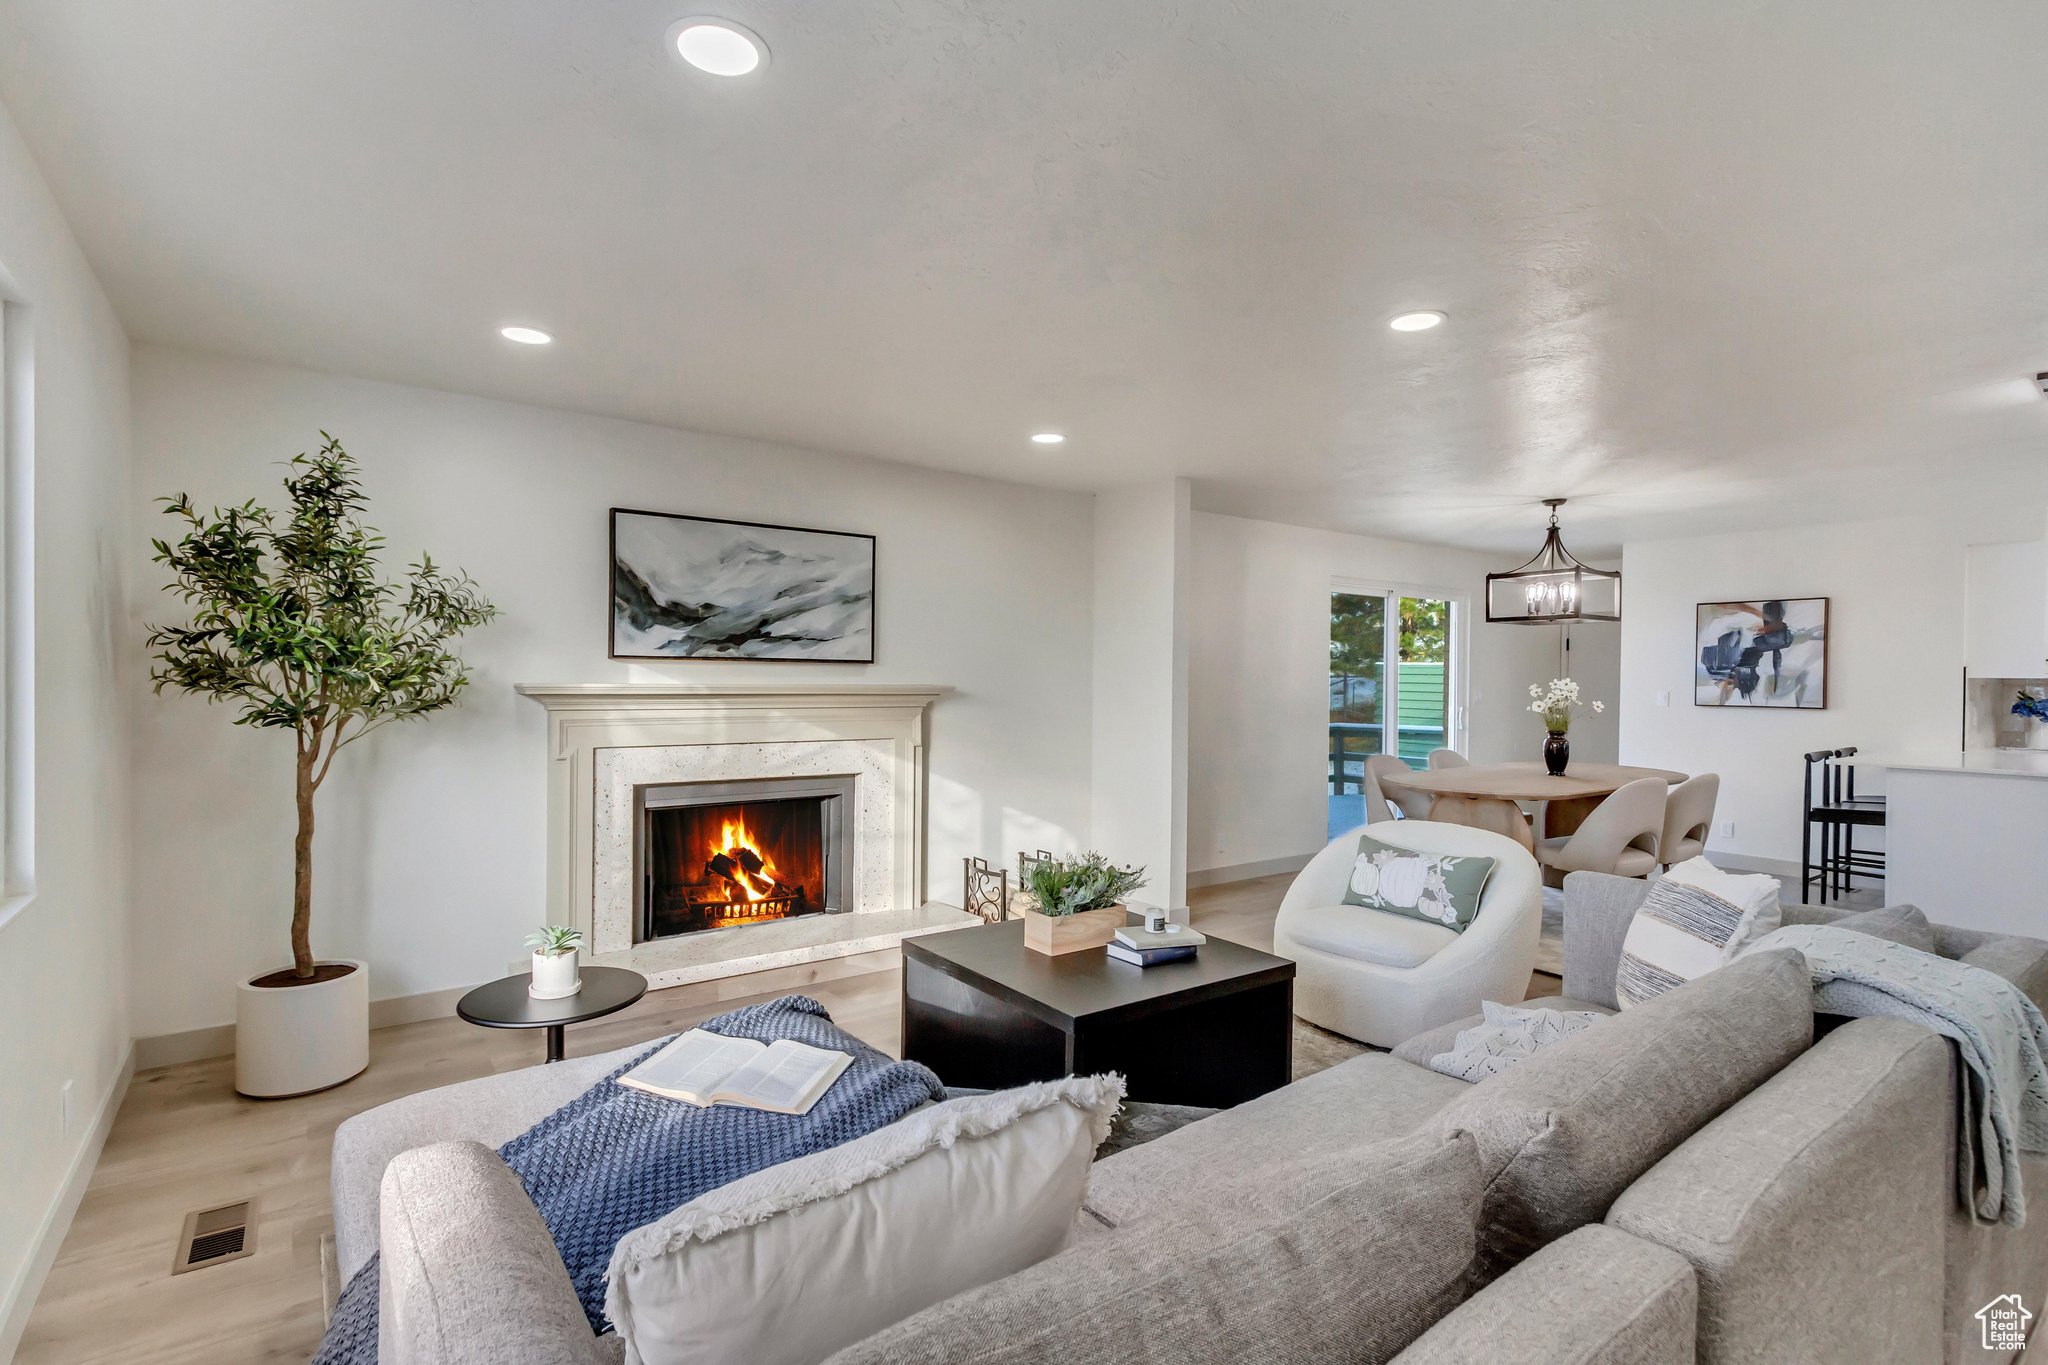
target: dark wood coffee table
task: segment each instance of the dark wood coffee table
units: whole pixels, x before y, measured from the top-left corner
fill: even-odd
[[[533,999],[527,992],[532,976],[525,973],[500,979],[470,991],[457,1003],[456,1012],[462,1020],[484,1027],[517,1029],[542,1028],[546,1030],[546,1063],[558,1062],[564,1059],[564,1030],[567,1025],[595,1019],[623,1010],[639,1000],[649,987],[644,976],[631,970],[584,965],[579,969],[582,988],[576,995],[550,1000]]]
[[[1194,959],[1144,968],[1112,960],[1101,947],[1054,957],[1026,950],[1021,919],[903,940],[903,1057],[929,1065],[948,1086],[997,1089],[1069,1075],[1116,1071],[1126,1076],[1131,1100],[1212,1107],[1229,1107],[1286,1085],[1291,1079],[1293,961],[1210,936]]]

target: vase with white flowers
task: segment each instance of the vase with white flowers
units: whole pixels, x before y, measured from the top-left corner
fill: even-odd
[[[1537,684],[1530,684],[1531,703],[1528,709],[1542,716],[1548,734],[1543,753],[1548,774],[1555,776],[1563,776],[1569,761],[1568,732],[1574,712],[1586,708],[1597,714],[1604,711],[1604,703],[1597,700],[1584,703],[1578,684],[1571,678],[1552,679],[1547,688]]]

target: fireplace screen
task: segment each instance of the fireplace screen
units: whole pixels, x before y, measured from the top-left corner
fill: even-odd
[[[638,941],[851,909],[843,900],[852,877],[848,814],[853,778],[760,779],[640,788]]]

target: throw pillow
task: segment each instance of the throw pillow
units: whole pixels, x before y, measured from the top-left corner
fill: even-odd
[[[1472,1084],[1537,1054],[1543,1048],[1562,1041],[1609,1017],[1605,1012],[1518,1008],[1491,1001],[1482,1001],[1482,1024],[1459,1031],[1450,1049],[1431,1056],[1427,1063],[1431,1070]]]
[[[1482,1199],[1479,1162],[1472,1137],[1421,1132],[1324,1156],[1280,1177],[1313,1185],[1316,1192],[1293,1207],[1260,1217],[1257,1198],[1198,1183],[1176,1204],[1123,1225],[1112,1236],[1085,1241],[1025,1271],[929,1308],[834,1357],[833,1365],[1044,1365],[1131,1365],[1135,1362],[1211,1365],[1290,1361],[1388,1362],[1462,1300],[1474,1248],[1473,1223]]]
[[[610,1262],[605,1312],[628,1346],[628,1358],[646,1365],[699,1365],[740,1361],[755,1365],[810,1365],[923,1308],[1021,1270],[1060,1250],[1080,1207],[1094,1150],[1107,1134],[1125,1088],[1120,1076],[1069,1078],[933,1104],[852,1142],[762,1170],[702,1195],[621,1239]]]
[[[1394,846],[1362,833],[1343,902],[1437,924],[1461,933],[1475,918],[1483,891],[1496,863],[1491,857],[1425,853]]]
[[[1733,959],[1743,947],[1780,926],[1777,879],[1763,874],[1744,875],[1724,873],[1701,856],[1673,866],[1652,886],[1630,924],[1617,968],[1615,997],[1623,1010],[1714,970]]]
[[[1931,924],[1916,906],[1900,905],[1852,914],[1832,922],[1831,927],[1866,934],[1926,953],[1937,954],[1937,949]]]
[[[1477,1139],[1487,1191],[1479,1228],[1478,1284],[1485,1284],[1539,1248],[1585,1223],[1598,1221],[1624,1189],[1708,1122],[1808,1049],[1813,1035],[1812,987],[1804,958],[1794,950],[1762,950],[1605,1021],[1480,1082],[1436,1112],[1427,1125],[1441,1133],[1469,1132]]]

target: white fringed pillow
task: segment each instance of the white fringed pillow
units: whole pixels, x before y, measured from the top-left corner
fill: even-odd
[[[711,1191],[621,1238],[609,1265],[605,1314],[627,1343],[627,1360],[647,1365],[810,1365],[934,1303],[1024,1269],[1060,1250],[1081,1204],[1095,1148],[1105,1139],[1126,1087],[1120,1075],[1073,1077],[935,1104],[849,1143],[772,1167]]]
[[[1629,926],[1618,965],[1615,988],[1618,1005],[1624,1010],[1730,962],[1743,947],[1780,926],[1779,883],[1767,874],[1727,874],[1699,856],[1671,868],[1652,886]]]

